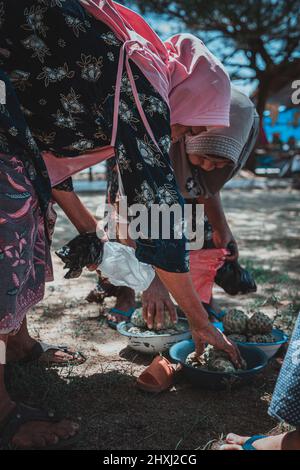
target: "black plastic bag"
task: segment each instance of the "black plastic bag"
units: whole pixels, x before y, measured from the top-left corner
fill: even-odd
[[[216,284],[220,286],[227,294],[234,296],[240,294],[245,294],[252,293],[257,291],[257,287],[254,279],[251,273],[245,269],[241,267],[237,261],[232,262],[228,261],[218,270],[215,280]]]
[[[79,278],[82,273],[84,267],[92,265],[98,266],[101,263],[103,255],[103,247],[104,243],[99,239],[96,233],[87,233],[78,236],[55,253],[65,264],[64,268],[69,270],[65,276],[66,279],[70,279]]]

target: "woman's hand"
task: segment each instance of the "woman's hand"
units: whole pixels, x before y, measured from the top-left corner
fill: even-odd
[[[191,130],[191,127],[178,124],[175,124],[171,126],[171,131],[172,143],[176,143],[177,142],[185,135]]]
[[[196,327],[192,329],[192,333],[193,337],[196,347],[196,353],[199,357],[203,354],[206,344],[209,344],[213,346],[217,349],[221,350],[227,353],[232,361],[236,368],[240,368],[242,363],[241,355],[236,345],[229,340],[221,331],[215,328],[209,321],[206,326],[201,326],[201,328]]]
[[[209,322],[208,315],[201,302],[197,293],[194,288],[190,274],[186,273],[179,274],[167,272],[156,267],[156,271],[160,279],[169,290],[177,302],[180,307],[186,314],[196,346],[196,350],[199,355],[202,353],[206,344],[210,344],[219,349],[228,353],[232,361],[237,367],[241,367],[241,358],[237,346],[227,339],[225,335],[218,330]]]
[[[58,190],[54,188],[52,191],[53,198],[58,204],[64,212],[74,226],[80,234],[96,232],[97,228],[97,220],[89,210],[82,202],[74,191],[66,191]],[[98,266],[94,265],[87,266],[88,270],[92,272],[97,270]]]
[[[154,280],[148,289],[144,292],[142,297],[143,307],[143,316],[150,330],[156,324],[159,330],[164,327],[164,313],[166,309],[169,312],[171,320],[176,324],[177,318],[176,308],[171,299],[168,290],[164,286],[158,277],[156,276]]]
[[[221,198],[219,192],[212,197],[208,199],[202,198],[198,198],[198,203],[204,204],[205,208],[205,212],[211,225],[213,229],[213,241],[216,248],[224,249],[228,249],[230,253],[226,258],[227,261],[236,261],[239,255],[237,243],[236,242],[228,224],[223,208]],[[230,247],[227,245],[231,245]]]
[[[230,252],[230,254],[226,256],[226,260],[229,261],[235,261],[237,260],[239,256],[239,252],[237,243],[228,225],[226,224],[222,229],[218,229],[213,231],[213,241],[216,248],[227,248]]]

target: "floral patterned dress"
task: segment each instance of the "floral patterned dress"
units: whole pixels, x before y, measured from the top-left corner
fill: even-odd
[[[40,152],[51,151],[56,158],[84,155],[89,151],[107,146],[111,140],[113,131],[117,73],[122,44],[108,26],[89,15],[78,0],[0,0],[0,67],[9,76],[20,103],[20,111]],[[138,92],[138,103],[135,99],[130,78],[124,65],[121,82],[117,132],[115,143],[115,157],[123,188],[129,204],[142,203],[149,209],[153,203],[184,204],[178,189],[169,157],[170,141],[170,119],[168,106],[134,63],[130,59],[134,84]],[[137,240],[136,256],[141,261],[171,272],[187,272],[189,268],[185,239],[176,239],[174,226],[172,226],[170,240],[157,239]],[[42,179],[47,178],[45,172],[38,170],[39,183],[33,186],[40,200],[48,181],[43,186]],[[147,130],[141,117],[141,108],[151,128],[152,136]],[[60,189],[72,189],[68,181]],[[2,309],[7,310],[0,290]],[[7,152],[0,139],[0,152]]]
[[[38,148],[26,123],[16,96],[8,78],[0,70],[0,80],[5,83],[6,91],[6,105],[0,105],[0,273],[0,334],[6,334],[19,328],[28,309],[34,305],[43,298],[45,282],[52,279],[52,269],[50,253],[50,240],[55,220],[53,216],[52,207],[50,202],[51,188],[46,169]]]

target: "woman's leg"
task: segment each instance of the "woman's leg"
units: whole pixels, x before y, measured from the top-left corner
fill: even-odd
[[[285,422],[297,429],[291,432],[269,437],[255,442],[253,446],[259,450],[300,450],[300,314],[299,314],[286,356],[277,381],[270,408],[269,409],[269,414],[280,421]],[[238,450],[246,442],[248,438],[235,435],[236,434],[229,434],[226,440],[228,445],[223,446],[223,450]]]
[[[38,342],[38,341],[32,338],[28,330],[27,322],[27,318],[25,317],[21,326],[19,330],[16,335],[9,336],[7,344],[7,362],[10,363],[20,361],[29,357],[34,347]],[[48,351],[41,355],[39,361],[48,364],[57,364],[69,362],[71,363],[74,362],[74,355],[72,355],[67,352],[54,348]]]
[[[260,439],[256,441],[253,445],[256,450],[268,450],[272,451],[283,450],[300,450],[300,429],[297,429],[294,431],[283,433],[279,435],[273,436],[269,436],[264,439]],[[226,439],[226,444],[221,447],[221,450],[242,450],[242,446],[249,440],[249,437],[238,436],[234,434],[229,434]]]
[[[6,361],[6,350],[11,338],[8,332],[18,331],[22,324],[22,328],[19,333],[28,349],[32,344],[32,339],[28,337],[25,318],[27,310],[40,301],[43,296],[49,254],[43,222],[35,193],[29,180],[23,164],[18,158],[8,155],[0,155],[0,184],[1,188],[0,201],[0,267],[2,274],[0,288],[0,360],[0,413],[0,447],[1,445],[1,433],[16,405],[10,397],[6,389],[4,381],[4,369]],[[67,420],[56,423],[42,422],[32,422],[25,424],[17,431],[11,443],[20,448],[43,447],[48,444],[54,444],[61,439],[67,439],[77,432],[77,426]]]
[[[20,449],[41,448],[51,445],[56,444],[61,440],[66,440],[75,435],[78,431],[78,425],[67,420],[63,420],[57,423],[39,422],[32,421],[22,425],[13,437],[10,443],[13,447]],[[0,342],[2,362],[0,360],[0,447],[1,445],[1,433],[16,405],[8,393],[4,381],[4,377],[5,359],[3,362],[3,353],[8,341],[9,335],[0,335]]]
[[[8,335],[0,335],[0,424],[12,410],[14,408],[14,404],[9,395],[6,389],[4,379],[4,371],[6,360],[6,350],[8,338]]]

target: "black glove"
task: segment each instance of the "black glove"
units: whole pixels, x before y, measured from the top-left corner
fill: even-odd
[[[84,267],[91,265],[98,265],[101,263],[103,255],[103,248],[104,244],[98,237],[96,233],[87,233],[78,236],[56,252],[56,254],[65,264],[64,268],[69,270],[65,276],[65,279],[70,279],[79,278],[82,273]]]

